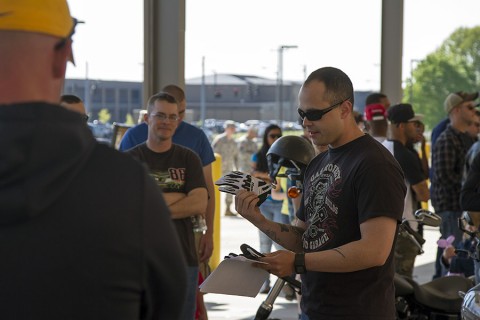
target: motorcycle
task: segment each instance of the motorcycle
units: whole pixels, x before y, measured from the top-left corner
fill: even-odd
[[[285,276],[287,277],[278,278],[268,293],[266,298],[261,304],[257,310],[254,320],[267,320],[273,309],[274,303],[281,292],[282,288],[288,283],[297,293],[301,294],[301,283],[292,276]],[[256,260],[261,257],[265,256],[246,244],[242,244],[240,248],[242,252],[242,255],[252,260]]]
[[[460,292],[460,296],[464,299],[461,307],[461,320],[475,320],[480,319],[480,284],[478,284],[466,292]],[[480,212],[465,212],[462,219],[459,219],[459,228],[465,233],[471,237],[476,239],[477,243],[475,251],[473,254],[469,253],[470,257],[474,259],[478,262],[480,262],[480,232],[477,230],[480,226]],[[466,224],[477,227],[475,231],[467,230],[464,226]]]
[[[421,320],[425,319],[440,320],[459,320],[462,303],[462,298],[458,292],[465,292],[473,287],[473,282],[465,277],[452,275],[452,276],[438,278],[421,285],[415,282],[413,279],[395,274],[394,280],[395,288],[397,319],[399,320],[416,319]],[[415,212],[415,221],[428,226],[438,227],[441,223],[441,218],[436,214],[426,210],[420,209]],[[400,226],[400,233],[410,238],[419,248],[421,253],[423,253],[421,246],[425,241],[421,235],[409,227],[407,220],[404,220]]]

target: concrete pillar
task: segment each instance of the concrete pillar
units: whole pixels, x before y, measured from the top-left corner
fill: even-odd
[[[185,0],[144,0],[144,84],[143,93],[145,105],[151,95],[161,90],[162,87],[168,84],[176,84],[183,88],[185,87],[185,13]]]
[[[396,104],[401,102],[403,97],[402,82],[402,68],[403,46],[403,24],[404,0],[382,0],[382,24],[381,47],[381,92],[387,95],[392,104]]]

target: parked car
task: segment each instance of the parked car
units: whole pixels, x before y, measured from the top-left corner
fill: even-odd
[[[92,121],[94,122],[88,122],[88,126],[91,130],[94,136],[98,142],[104,143],[110,145],[112,140],[113,132],[113,127],[110,123],[105,124],[96,120]]]

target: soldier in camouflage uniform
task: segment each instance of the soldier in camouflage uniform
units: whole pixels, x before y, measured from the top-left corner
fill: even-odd
[[[249,127],[247,133],[239,139],[237,143],[239,152],[238,157],[238,170],[242,172],[250,174],[253,170],[252,165],[252,155],[258,151],[258,147],[256,139],[257,135],[257,128],[253,127]]]
[[[219,135],[213,140],[212,145],[214,152],[220,154],[222,158],[222,176],[238,168],[238,148],[233,136],[236,130],[236,124],[232,121],[226,121],[224,125],[225,132]],[[226,205],[225,216],[233,216],[237,214],[230,211],[230,207],[234,197],[230,194],[226,194]]]

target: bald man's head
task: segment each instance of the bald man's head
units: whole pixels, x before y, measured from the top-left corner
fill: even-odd
[[[83,101],[78,97],[74,95],[68,94],[64,95],[62,95],[60,101],[60,105],[71,111],[77,112],[81,114],[86,116],[86,110]]]
[[[164,87],[163,86],[162,92],[168,93],[169,94],[174,97],[177,102],[178,106],[178,111],[180,120],[182,120],[185,118],[186,106],[186,100],[185,93],[183,89],[176,85],[171,84]]]

